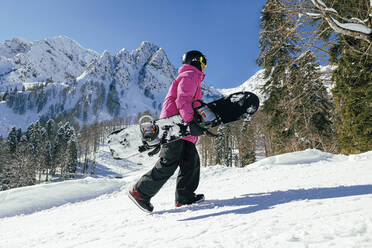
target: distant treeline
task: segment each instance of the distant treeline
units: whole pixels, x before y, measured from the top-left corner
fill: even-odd
[[[125,125],[126,119],[118,119],[108,122],[98,123],[91,125],[85,125],[76,131],[78,127],[74,127],[68,122],[61,121],[57,123],[51,119],[43,125],[38,122],[33,123],[23,133],[21,129],[13,127],[6,138],[0,137],[0,190],[4,190],[14,188],[31,185],[48,181],[69,179],[95,173],[97,152],[99,146],[103,144],[108,133]]]

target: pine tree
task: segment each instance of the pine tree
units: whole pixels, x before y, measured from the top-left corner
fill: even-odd
[[[215,159],[216,164],[223,164],[229,167],[231,167],[233,163],[233,153],[232,155],[233,149],[231,135],[232,134],[230,125],[228,124],[224,125],[221,125],[217,130],[218,137],[216,139],[215,151],[216,157],[216,161]]]
[[[47,162],[47,168],[49,169],[49,173],[47,173],[47,178],[49,174],[51,176],[55,175],[56,170],[57,166],[54,149],[56,144],[57,131],[56,126],[57,126],[54,120],[50,119],[51,120],[48,120],[45,126],[47,137],[48,140],[46,145],[47,157],[48,161]]]
[[[25,135],[23,135],[20,140],[20,143],[17,150],[16,162],[18,166],[19,180],[17,185],[15,186],[18,187],[32,185],[36,184],[36,170],[35,159],[32,153],[33,152],[33,148],[32,146]]]
[[[291,83],[288,89],[291,101],[286,105],[291,114],[290,117],[289,125],[294,134],[292,141],[293,151],[308,148],[314,148],[334,152],[330,148],[334,142],[334,134],[331,112],[334,107],[323,83],[319,69],[319,63],[317,63],[315,55],[310,51],[305,51],[299,58],[295,59],[289,70],[289,78]]]
[[[67,162],[66,160],[67,166],[67,172],[68,172],[70,177],[71,177],[76,173],[77,167],[77,149],[76,138],[75,129],[71,126],[69,122],[68,121],[65,125],[65,141],[67,145],[66,156],[67,154]]]
[[[33,162],[33,167],[37,170],[38,174],[39,183],[41,182],[41,178],[43,170],[44,159],[43,154],[43,141],[42,128],[39,122],[35,122],[30,126],[29,131],[29,136],[27,142],[31,149],[32,160]]]
[[[9,133],[8,135],[7,142],[8,145],[10,149],[9,151],[12,153],[15,152],[16,148],[17,148],[18,142],[19,141],[17,135],[17,131],[16,127],[13,127]]]
[[[233,147],[231,133],[232,135],[231,125],[229,124],[225,124],[227,125],[223,125],[224,131],[225,140],[224,143],[225,144],[224,151],[224,155],[225,165],[228,167],[232,167],[233,161]]]
[[[257,140],[256,134],[253,125],[248,121],[241,121],[243,122],[239,123],[240,128],[238,128],[239,132],[240,133],[236,136],[239,138],[238,141],[239,161],[240,159],[239,167],[243,167],[254,162],[255,162],[256,158],[255,153],[256,148]]]
[[[67,145],[65,142],[65,127],[61,122],[59,123],[58,124],[58,128],[56,136],[56,140],[53,151],[53,156],[55,160],[56,168],[59,168],[61,174],[59,175],[62,177],[64,176],[65,170],[65,159],[64,152],[66,151]]]
[[[222,164],[223,162],[223,157],[225,144],[225,140],[223,130],[224,132],[223,126],[219,126],[217,130],[218,137],[216,139],[216,144],[215,148],[216,152],[215,151],[216,156],[215,161],[216,164]]]
[[[31,148],[25,135],[23,135],[20,139],[17,145],[16,149],[7,159],[3,173],[3,183],[2,188],[3,190],[25,186],[34,185],[36,181],[36,171],[34,166],[34,162],[31,153]]]
[[[68,142],[67,146],[68,148],[68,159],[67,170],[70,175],[71,176],[72,176],[76,173],[77,169],[77,145],[75,140],[74,139],[70,139]]]
[[[336,85],[332,91],[338,117],[336,122],[338,138],[342,153],[355,153],[372,150],[372,138],[371,104],[372,98],[371,87],[372,77],[371,73],[372,57],[371,43],[367,41],[363,41],[359,35],[355,36],[356,32],[350,32],[347,34],[343,32],[337,32],[324,20],[325,16],[323,16],[323,23],[318,26],[318,32],[327,43],[329,47],[330,55],[330,62],[336,66],[336,70],[334,70],[332,79]],[[325,0],[324,3],[337,11],[337,17],[342,22],[352,22],[361,23],[370,28],[372,27],[371,5],[371,1],[366,0],[344,1],[335,1]],[[329,42],[330,37],[333,41]]]
[[[76,136],[74,128],[68,122],[64,124],[61,121],[58,125],[58,132],[54,120],[48,120],[44,128],[38,121],[29,126],[23,135],[20,129],[13,128],[7,140],[0,140],[0,188],[2,190],[35,184],[37,182],[48,181],[50,175],[54,175],[58,168],[61,173],[61,177],[69,178],[74,176],[77,170],[77,159],[78,149]]]
[[[273,131],[273,142],[270,150],[274,153],[280,153],[285,151],[288,139],[288,136],[292,135],[292,131],[288,127],[287,120],[290,114],[286,111],[285,107],[288,101],[288,82],[287,78],[288,66],[292,63],[293,57],[298,51],[296,43],[299,39],[297,32],[292,21],[282,11],[278,11],[277,7],[280,6],[280,0],[268,0],[262,9],[260,41],[260,55],[257,61],[257,65],[265,67],[265,78],[268,79],[262,89],[263,93],[270,96],[263,104],[263,112],[267,115],[269,120],[267,128]]]
[[[358,153],[372,150],[372,85],[372,55],[368,53],[369,46],[364,42],[352,39],[347,37],[346,42],[342,41],[332,49],[333,61],[337,63],[338,67],[333,74],[333,80],[337,83],[332,92],[333,92],[339,117],[337,124],[337,130],[342,152],[347,154],[352,153]],[[364,54],[359,53],[360,50],[366,50]]]
[[[52,154],[52,145],[50,141],[51,140],[47,140],[44,144],[44,155],[45,173],[46,177],[45,181],[49,181],[49,176],[51,171],[53,167],[52,164],[53,166],[52,159],[53,161]]]
[[[10,157],[9,146],[7,145],[5,140],[1,137],[0,138],[0,191],[5,190],[6,186],[5,185],[7,179],[5,176],[5,171],[6,165],[10,159]]]

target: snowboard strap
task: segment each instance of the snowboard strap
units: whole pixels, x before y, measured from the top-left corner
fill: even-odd
[[[212,110],[209,105],[200,100],[196,100],[192,102],[192,107],[194,111],[194,120],[199,123],[199,125],[207,129],[215,126],[218,125],[220,118],[215,111]],[[199,107],[195,107],[195,103],[199,103],[200,105]]]
[[[148,142],[144,141],[143,140],[143,145],[139,146],[138,148],[138,152],[141,153],[152,149],[154,149],[147,154],[150,156],[152,156],[156,154],[160,151],[161,143],[159,143],[155,145],[150,145],[146,143]]]
[[[148,154],[148,156],[152,156],[156,154],[160,151],[161,145],[160,144],[156,146],[154,150],[150,151]]]
[[[219,135],[217,134],[215,134],[210,131],[206,128],[202,126],[197,122],[194,123],[203,131],[203,133],[210,137],[215,138],[219,137]]]

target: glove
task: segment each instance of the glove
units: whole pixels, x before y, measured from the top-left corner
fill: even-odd
[[[199,126],[195,120],[192,120],[192,121],[188,123],[190,130],[191,135],[194,136],[199,136],[203,135],[205,130]]]

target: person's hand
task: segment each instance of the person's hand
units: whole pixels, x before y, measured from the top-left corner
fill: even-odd
[[[192,120],[192,121],[188,123],[190,130],[191,135],[194,136],[200,136],[204,134],[204,129],[199,126],[195,120]]]

